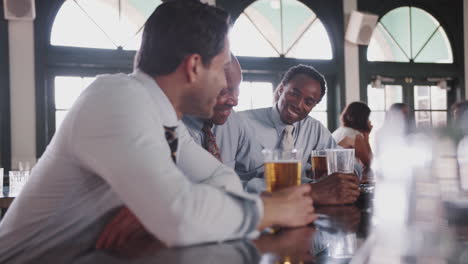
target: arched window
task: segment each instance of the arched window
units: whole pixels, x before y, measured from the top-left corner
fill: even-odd
[[[438,21],[431,15],[422,9],[415,7],[400,7],[389,12],[383,16],[375,29],[368,47],[367,58],[370,61],[418,62],[425,63],[453,63],[452,49],[445,31]]]
[[[374,128],[371,134],[372,141],[374,133],[382,126],[386,111],[392,103],[406,103],[414,112],[414,119],[417,127],[440,127],[447,124],[448,114],[448,93],[456,74],[453,70],[454,57],[451,44],[446,32],[439,21],[432,15],[421,8],[412,6],[405,6],[392,9],[382,16],[374,31],[367,50],[367,69],[368,76],[372,81],[367,86],[366,92],[368,104],[372,111],[371,118]],[[448,74],[442,77],[441,74]]]
[[[287,58],[303,60],[314,60],[329,61],[333,59],[332,47],[328,33],[324,25],[317,15],[307,6],[296,0],[258,0],[249,5],[240,15],[235,22],[230,34],[231,49],[235,55],[244,57],[265,58]],[[268,80],[252,81],[247,78],[240,88],[239,106],[235,109],[244,110],[270,106],[273,102],[272,92],[278,81],[277,76],[275,80]],[[327,126],[328,122],[327,109],[327,100],[326,96],[321,103],[315,107],[311,114]],[[303,64],[315,65],[308,61]]]
[[[53,1],[43,1],[37,10],[36,29],[36,78],[37,82],[36,101],[38,125],[37,131],[38,155],[41,155],[56,130],[72,105],[84,89],[94,80],[96,75],[107,73],[123,72],[130,73],[133,69],[133,61],[136,50],[140,47],[142,29],[146,20],[162,1],[158,0],[147,0],[143,1],[129,0],[57,0]]]
[[[297,0],[258,0],[245,9],[236,21],[231,34],[231,48],[233,52],[239,56],[268,57],[277,57],[281,56],[294,58],[309,59],[316,59],[329,60],[333,58],[331,44],[326,30],[321,21],[312,10]]]
[[[76,0],[74,1],[65,1],[61,7],[55,19],[52,29],[50,43],[56,46],[64,46],[107,49],[113,49],[122,48],[126,50],[137,50],[141,40],[141,30],[145,21],[156,7],[161,4],[160,0],[135,1],[127,0]]]

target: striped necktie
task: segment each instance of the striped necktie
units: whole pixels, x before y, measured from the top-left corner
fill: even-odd
[[[222,162],[220,151],[216,143],[216,139],[214,134],[212,133],[211,128],[214,125],[210,122],[205,122],[203,126],[202,131],[204,134],[204,142],[203,147],[215,157],[220,161]]]
[[[177,127],[168,127],[164,126],[165,132],[165,136],[171,151],[171,157],[174,162],[175,164],[176,162],[176,157],[178,144],[178,140],[176,130]]]

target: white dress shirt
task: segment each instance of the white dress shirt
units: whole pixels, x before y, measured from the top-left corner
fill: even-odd
[[[213,125],[212,131],[216,138],[216,142],[219,148],[223,164],[224,164],[234,169],[244,183],[254,177],[262,177],[263,173],[263,163],[264,159],[261,153],[262,148],[252,133],[251,128],[247,127],[245,123],[236,112],[232,111],[227,120],[223,125]],[[182,120],[196,143],[203,146],[204,138],[204,134],[202,130],[204,119],[190,116],[184,116]]]
[[[89,227],[110,210],[125,204],[138,217],[146,229],[169,246],[184,245],[244,237],[255,230],[263,213],[261,198],[244,192],[238,177],[232,169],[224,165],[195,143],[177,117],[173,107],[164,93],[150,76],[138,71],[131,75],[119,74],[98,77],[82,94],[71,109],[43,155],[33,170],[29,180],[18,197],[14,201],[0,225],[0,262],[24,262],[28,259],[33,259],[47,250],[55,247],[87,230],[95,230]],[[177,126],[178,140],[177,165],[172,161],[169,147],[164,135],[164,126]]]

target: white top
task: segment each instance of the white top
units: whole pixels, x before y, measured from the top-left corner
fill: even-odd
[[[355,129],[341,126],[332,133],[332,135],[336,142],[340,142],[345,138],[347,137],[351,139],[354,145],[355,138],[358,134],[359,135],[363,136],[363,134],[359,131]]]
[[[257,227],[263,212],[261,198],[243,192],[239,178],[232,169],[224,165],[193,141],[182,122],[178,120],[174,109],[165,95],[152,78],[140,71],[130,75],[121,74],[101,76],[86,89],[71,109],[51,142],[33,170],[29,180],[0,223],[0,263],[11,262],[22,263],[35,258],[46,251],[73,240],[87,232],[96,232],[96,237],[101,230],[92,227],[104,214],[125,203],[137,216],[148,231],[170,246],[181,245],[238,238],[251,234]],[[177,165],[172,161],[169,147],[164,135],[164,126],[178,126],[177,131],[179,142]]]

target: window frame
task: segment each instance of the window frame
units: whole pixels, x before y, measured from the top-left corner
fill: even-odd
[[[414,105],[414,99],[413,92],[404,81],[405,77],[411,77],[413,80],[410,86],[421,84],[426,85],[431,82],[426,81],[428,77],[435,78],[444,78],[448,77],[454,80],[447,84],[452,88],[447,94],[447,105],[449,110],[451,104],[465,97],[464,84],[464,65],[463,28],[457,25],[463,24],[463,1],[457,0],[448,2],[440,0],[429,1],[414,1],[406,0],[382,2],[370,0],[358,0],[358,10],[373,13],[379,15],[379,21],[384,15],[398,7],[416,7],[425,11],[437,19],[441,26],[445,31],[452,47],[453,63],[429,63],[407,62],[389,62],[367,61],[367,50],[368,46],[359,46],[360,81],[360,92],[362,101],[367,102],[367,86],[375,76],[379,75],[396,79],[396,82],[386,84],[403,84],[403,102],[413,107]]]
[[[54,46],[50,44],[50,38],[53,24],[56,16],[65,0],[51,0],[47,1],[42,1],[37,7],[36,11],[37,15],[34,32],[36,37],[35,42],[36,70],[36,151],[38,159],[41,156],[52,137],[55,131],[55,111],[54,80],[55,76],[94,76],[99,74],[120,72],[129,73],[133,71],[133,62],[136,51],[123,50],[122,48],[114,49],[116,50],[58,46]]]
[[[4,6],[0,4],[0,61],[3,61],[0,64],[0,167],[4,168],[4,173],[9,172],[11,165],[11,137],[10,108],[10,87],[9,64],[9,49],[8,26],[8,21],[4,17]],[[0,177],[4,177],[1,174]]]

